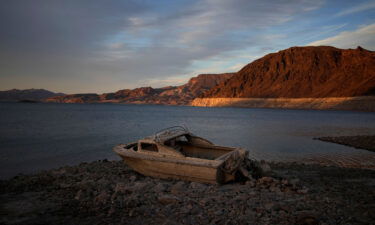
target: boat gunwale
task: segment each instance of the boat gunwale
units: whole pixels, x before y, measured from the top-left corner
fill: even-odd
[[[204,167],[217,168],[221,166],[229,157],[231,155],[235,152],[241,150],[238,148],[233,148],[233,150],[228,152],[221,156],[217,158],[212,160],[193,157],[186,157],[186,156],[182,158],[178,157],[173,157],[165,155],[161,155],[146,153],[135,151],[131,149],[125,149],[124,147],[128,146],[135,143],[128,144],[121,144],[114,147],[113,150],[118,154],[123,157],[135,158],[147,160],[166,162],[174,163],[179,164],[187,164],[191,165]]]

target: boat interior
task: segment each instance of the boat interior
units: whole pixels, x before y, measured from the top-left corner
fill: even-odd
[[[226,156],[226,154],[236,149],[233,148],[220,146],[218,146],[213,144],[207,140],[199,137],[188,135],[182,135],[168,140],[162,145],[157,146],[156,144],[150,143],[140,142],[140,146],[138,143],[133,143],[124,147],[127,149],[131,149],[137,152],[139,147],[144,151],[153,152],[159,152],[160,148],[163,148],[165,151],[165,148],[172,149],[177,152],[181,153],[183,156],[187,157],[205,159],[211,160],[220,159]]]
[[[221,157],[234,150],[233,148],[218,146],[213,145],[212,143],[202,138],[194,136],[187,135],[183,135],[172,139],[165,142],[165,145],[175,149],[180,152],[185,156],[188,157],[206,159],[212,160],[216,159],[220,159]]]
[[[193,135],[184,127],[178,126],[167,128],[158,132],[153,136],[141,140],[137,143],[128,144],[125,148],[127,149],[131,149],[135,151],[141,150],[143,152],[156,153],[160,152],[160,153],[169,155],[177,157],[186,157],[203,159],[212,160],[216,160],[224,158],[231,152],[235,150],[234,148],[219,146],[214,145],[213,143],[203,138]]]

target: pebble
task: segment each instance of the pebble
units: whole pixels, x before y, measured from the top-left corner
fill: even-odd
[[[199,189],[197,190],[201,191],[207,188],[207,185],[200,183],[195,182],[191,182],[189,187],[192,189]]]
[[[100,204],[104,204],[109,200],[110,196],[106,191],[102,191],[95,199],[95,201],[94,199],[95,203]]]
[[[181,200],[177,197],[172,195],[163,195],[159,197],[158,200],[161,203],[166,205],[171,204],[173,204],[178,202]]]
[[[169,191],[173,194],[177,195],[183,193],[187,191],[185,184],[183,181],[180,181],[178,182],[174,185],[171,187],[171,191]]]
[[[157,193],[165,192],[167,189],[167,185],[166,185],[162,183],[158,183],[158,184],[154,186],[153,190]]]
[[[271,177],[263,177],[259,179],[258,182],[258,183],[262,184],[266,184],[271,183],[275,180]]]

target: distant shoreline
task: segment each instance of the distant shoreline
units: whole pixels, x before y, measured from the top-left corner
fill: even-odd
[[[316,110],[328,110],[351,111],[375,112],[375,96],[359,96],[357,97],[338,97],[316,98],[196,98],[187,104],[166,104],[151,102],[131,102],[109,101],[67,102],[65,102],[35,101],[39,103],[56,104],[113,104],[136,105],[149,105],[172,106],[181,106],[204,107],[228,107],[251,108],[289,109]],[[0,103],[24,103],[24,101],[0,101]]]
[[[293,109],[306,109],[329,110],[345,110],[360,111],[375,112],[375,96],[359,96],[357,97],[338,97],[316,98],[197,98],[192,101],[191,105],[201,107],[232,107],[255,108],[270,108]]]
[[[324,137],[314,138],[314,139],[323,141],[328,142],[344,145],[352,147],[359,149],[364,149],[370,151],[375,152],[375,135],[357,135],[355,136],[342,136],[328,137]]]

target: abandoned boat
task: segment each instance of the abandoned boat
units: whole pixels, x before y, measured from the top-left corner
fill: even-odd
[[[206,183],[225,183],[235,179],[236,173],[244,159],[247,155],[245,149],[229,147],[218,146],[203,138],[193,135],[185,127],[175,126],[159,131],[154,135],[129,144],[122,144],[115,146],[113,150],[124,160],[126,164],[136,171],[144,175],[160,178],[178,179]]]

